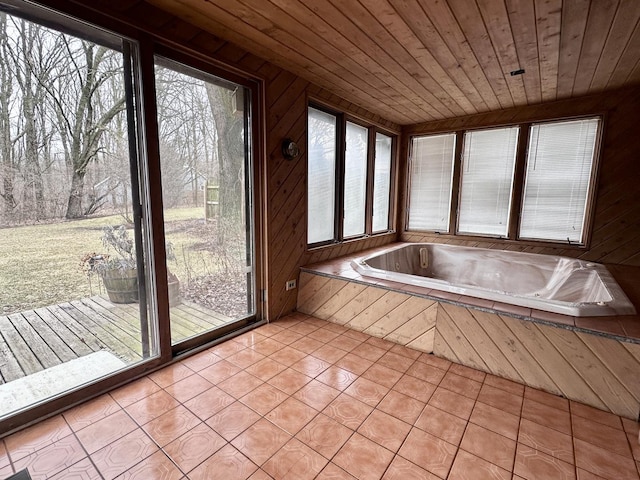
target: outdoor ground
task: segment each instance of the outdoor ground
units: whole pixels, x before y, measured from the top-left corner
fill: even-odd
[[[95,253],[107,253],[101,241],[103,226],[126,223],[121,215],[108,216],[38,225],[0,228],[0,315],[4,315],[104,293],[104,289],[97,276],[88,277],[82,268],[81,261],[85,255]],[[215,223],[204,223],[201,208],[179,208],[165,211],[165,224],[167,240],[173,247],[176,259],[168,262],[169,270],[179,278],[182,296],[226,315],[235,317],[247,315],[246,287],[246,274],[240,270],[243,259],[244,237],[240,234],[222,246],[217,245]]]

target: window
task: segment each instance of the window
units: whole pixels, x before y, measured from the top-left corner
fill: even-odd
[[[573,244],[585,244],[596,159],[597,140],[601,124],[600,117],[569,120],[412,137],[410,159],[407,229],[466,235],[478,235],[501,238],[559,242]],[[455,145],[462,141],[459,155],[455,153]]]
[[[564,241],[572,243],[584,243],[584,223],[593,165],[599,119],[592,119],[531,125],[522,212],[519,234],[521,238]]]
[[[336,116],[313,108],[309,108],[308,119],[308,243],[317,243],[332,240],[335,234],[335,185],[336,163],[337,121]]]
[[[315,107],[308,107],[308,198],[307,243],[313,247],[340,241],[388,231],[390,225],[394,137],[379,132],[373,127],[347,120],[343,113],[326,111]]]
[[[447,134],[421,137],[414,138],[412,142],[411,169],[410,177],[411,185],[409,195],[409,214],[408,225],[410,230],[431,230],[441,232],[448,232],[451,203],[451,194],[456,138],[456,134]]]
[[[516,146],[519,128],[513,127],[466,132],[464,136],[464,146],[462,160],[458,232],[463,233],[489,235],[507,237],[508,223],[516,155]]]

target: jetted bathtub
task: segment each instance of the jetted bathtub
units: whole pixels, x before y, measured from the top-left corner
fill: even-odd
[[[449,292],[551,312],[574,316],[602,316],[635,314],[635,308],[604,265],[566,257],[440,244],[421,243],[417,244],[407,244],[352,262],[352,267],[362,275]]]

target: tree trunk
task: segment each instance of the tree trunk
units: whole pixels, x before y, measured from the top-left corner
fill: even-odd
[[[84,212],[82,208],[82,202],[84,190],[84,181],[85,173],[76,171],[74,169],[66,214],[66,219],[76,219],[84,216]]]

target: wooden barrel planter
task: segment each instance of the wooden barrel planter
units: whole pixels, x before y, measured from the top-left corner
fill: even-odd
[[[123,270],[111,270],[107,271],[102,274],[102,279],[110,301],[113,303],[118,303],[122,304],[138,302],[138,284],[137,271],[134,269]]]

